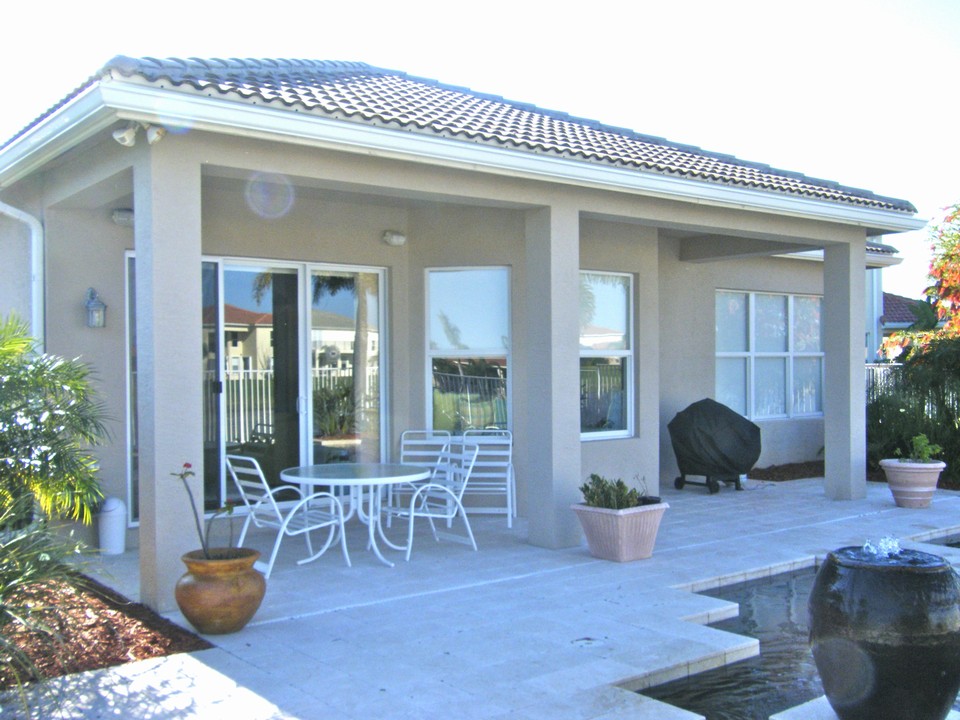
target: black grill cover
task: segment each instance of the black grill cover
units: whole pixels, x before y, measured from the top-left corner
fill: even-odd
[[[751,470],[758,459],[761,451],[761,434],[758,426],[726,406],[711,399],[704,399],[691,405],[677,414],[668,425],[668,430],[681,474],[704,476],[739,476]]]

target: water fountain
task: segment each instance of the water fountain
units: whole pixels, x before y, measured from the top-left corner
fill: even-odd
[[[845,547],[830,553],[817,574],[809,601],[811,648],[827,699],[841,720],[893,720],[901,717],[913,720],[943,720],[949,713],[960,686],[960,578],[947,561],[936,555],[901,548],[895,540],[885,539],[859,547]]]

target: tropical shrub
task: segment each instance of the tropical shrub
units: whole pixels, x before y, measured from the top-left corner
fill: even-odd
[[[12,316],[0,321],[0,665],[5,683],[22,687],[24,682],[41,679],[32,661],[11,639],[18,633],[42,634],[54,653],[62,643],[47,621],[60,611],[39,599],[51,597],[46,590],[64,582],[78,583],[77,571],[65,561],[81,551],[82,546],[61,530],[55,533],[48,524],[51,519],[63,518],[91,523],[93,510],[102,498],[96,461],[89,449],[106,438],[103,411],[91,388],[89,369],[82,363],[36,352],[36,344],[29,336],[25,325]]]
[[[102,442],[107,435],[102,406],[95,398],[91,384],[89,367],[77,360],[68,360],[52,355],[36,353],[36,344],[28,335],[26,326],[13,316],[0,321],[0,509],[21,511],[24,516],[11,518],[15,523],[28,521],[32,506],[18,501],[23,497],[32,497],[43,513],[50,517],[61,517],[91,523],[93,510],[102,498],[98,477],[98,466],[89,448]]]
[[[349,435],[355,432],[356,418],[353,391],[353,379],[341,379],[332,387],[324,387],[314,390],[314,426],[315,432],[328,437]]]

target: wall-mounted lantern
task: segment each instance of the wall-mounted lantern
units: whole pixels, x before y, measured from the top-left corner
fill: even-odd
[[[96,290],[89,288],[87,292],[85,306],[87,314],[87,326],[91,328],[101,328],[105,327],[105,320],[107,305],[100,299]]]

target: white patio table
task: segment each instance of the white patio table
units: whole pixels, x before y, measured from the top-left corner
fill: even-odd
[[[384,534],[381,521],[382,488],[392,485],[410,483],[428,479],[431,474],[430,468],[390,463],[331,463],[287,468],[280,473],[281,480],[298,485],[306,492],[312,493],[314,486],[335,486],[349,489],[349,508],[345,520],[357,515],[360,520],[368,526],[368,546],[384,564],[393,568],[393,564],[382,555],[377,540],[377,536],[388,546],[397,550],[404,550],[405,546],[394,545]],[[365,512],[363,505],[363,497],[365,489],[369,500]]]

